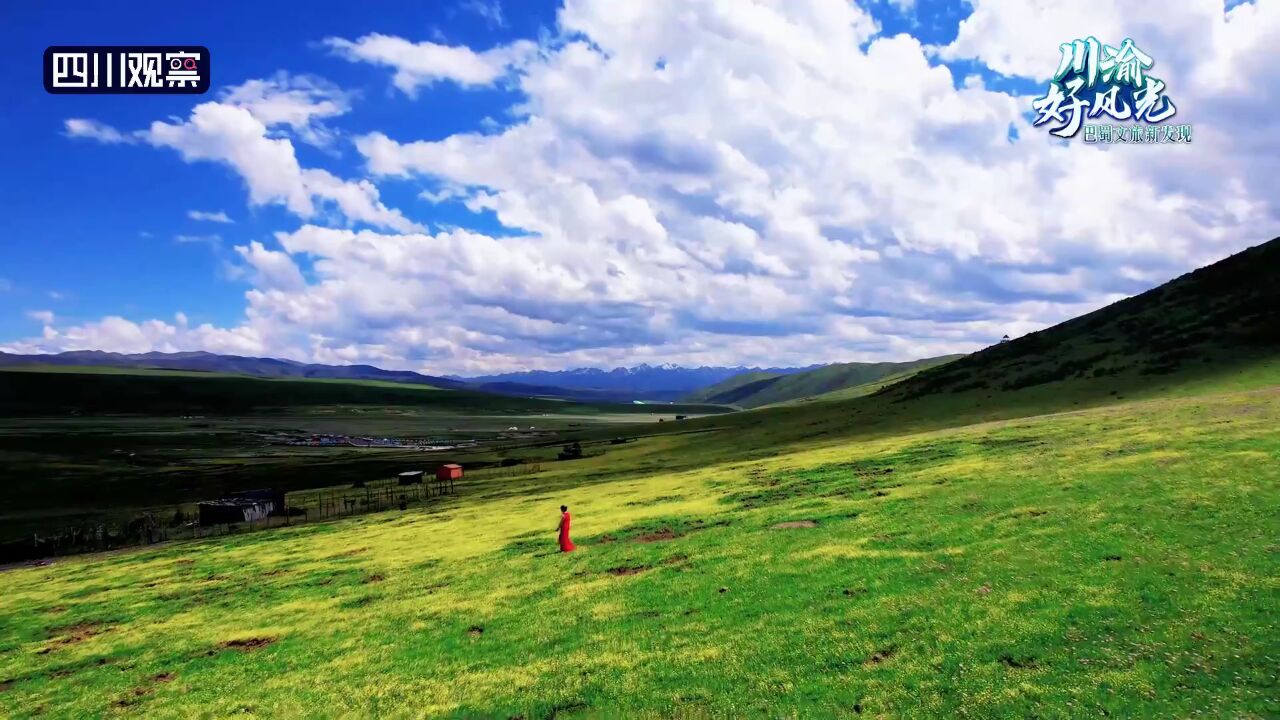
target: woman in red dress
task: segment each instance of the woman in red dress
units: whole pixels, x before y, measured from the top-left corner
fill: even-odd
[[[561,505],[562,516],[558,527],[559,535],[559,544],[561,552],[570,552],[575,550],[575,546],[570,538],[570,530],[571,518],[567,506]]]

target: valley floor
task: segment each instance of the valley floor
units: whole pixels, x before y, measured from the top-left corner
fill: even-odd
[[[490,480],[432,508],[77,560],[0,573],[0,717],[92,717],[119,714],[177,717],[544,717],[1030,717],[1275,717],[1280,714],[1280,636],[1275,609],[1279,593],[1280,389],[1137,402],[1072,413],[856,442],[827,437],[767,459],[735,460],[728,449],[694,470],[664,471],[663,455],[689,447],[670,437],[650,437],[524,480]],[[578,553],[554,552],[561,503],[571,505]]]

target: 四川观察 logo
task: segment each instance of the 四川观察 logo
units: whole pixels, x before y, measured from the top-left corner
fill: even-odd
[[[1119,47],[1104,45],[1093,36],[1060,44],[1061,60],[1045,94],[1032,102],[1036,126],[1048,125],[1050,134],[1062,138],[1073,138],[1083,130],[1084,142],[1150,144],[1191,142],[1191,125],[1168,122],[1178,113],[1174,103],[1167,93],[1166,83],[1148,72],[1154,64],[1153,58],[1137,47],[1132,39],[1125,39]]]
[[[45,50],[43,66],[44,87],[50,94],[201,94],[208,91],[210,84],[210,58],[208,49],[202,46],[51,46]]]

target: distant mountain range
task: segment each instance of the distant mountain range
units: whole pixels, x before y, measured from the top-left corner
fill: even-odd
[[[56,354],[23,355],[0,353],[0,366],[37,365],[86,366],[155,369],[233,374],[269,378],[370,380],[425,385],[449,389],[478,391],[510,396],[563,398],[584,401],[639,401],[664,402],[677,400],[692,392],[745,372],[762,372],[780,376],[812,368],[683,367],[672,365],[653,366],[647,365],[609,370],[586,368],[562,371],[531,371],[465,378],[432,376],[410,371],[386,370],[368,365],[337,365],[311,364],[281,359],[250,357],[199,352],[125,354],[100,351],[69,351]]]
[[[581,368],[559,371],[527,371],[470,377],[448,376],[450,380],[462,381],[498,392],[500,388],[526,388],[530,387],[557,388],[566,391],[602,394],[620,399],[659,401],[675,401],[695,391],[727,380],[744,373],[766,373],[772,376],[783,376],[823,366],[813,365],[805,367],[775,368],[706,366],[691,368],[670,364],[654,365],[643,364],[633,367],[619,367],[609,370],[594,368]]]
[[[465,383],[446,378],[429,376],[410,371],[385,370],[369,365],[339,365],[307,364],[289,360],[223,355],[204,352],[195,352],[126,354],[100,351],[68,351],[63,353],[44,355],[21,355],[0,353],[0,366],[32,365],[94,366],[161,369],[246,375],[271,378],[374,380],[427,385],[451,389],[472,389]]]

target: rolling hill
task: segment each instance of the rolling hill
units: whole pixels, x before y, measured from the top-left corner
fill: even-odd
[[[20,355],[0,352],[0,367],[15,367],[38,365],[159,369],[228,374],[270,378],[373,380],[458,389],[467,387],[466,383],[451,379],[424,375],[410,371],[386,370],[368,365],[348,365],[342,366],[300,363],[291,360],[215,354],[206,352],[178,352],[172,353],[154,352],[131,354],[95,351],[73,351],[44,355]]]
[[[924,371],[881,391],[898,402],[944,393],[978,392],[986,395],[1052,385],[1069,380],[1124,378],[1132,385],[1161,384],[1162,376],[1212,373],[1213,367],[1274,358],[1280,347],[1280,238],[1276,238],[1135,296],[1049,328]]]
[[[957,359],[962,355],[951,355],[905,362],[861,363],[838,363],[789,374],[765,372],[750,372],[739,374],[720,383],[685,396],[686,401],[729,405],[750,408],[802,399],[860,386],[892,376],[905,377],[912,373]]]
[[[584,433],[591,455],[526,476],[479,478],[425,507],[56,562],[7,571],[0,609],[0,715],[24,716],[37,707],[61,716],[275,716],[620,717],[1274,717],[1277,649],[1275,519],[1280,509],[1280,240],[1271,242],[1089,315],[919,373],[869,394],[648,426],[635,442],[613,445]],[[561,503],[571,508],[578,553],[555,553],[554,523]]]

